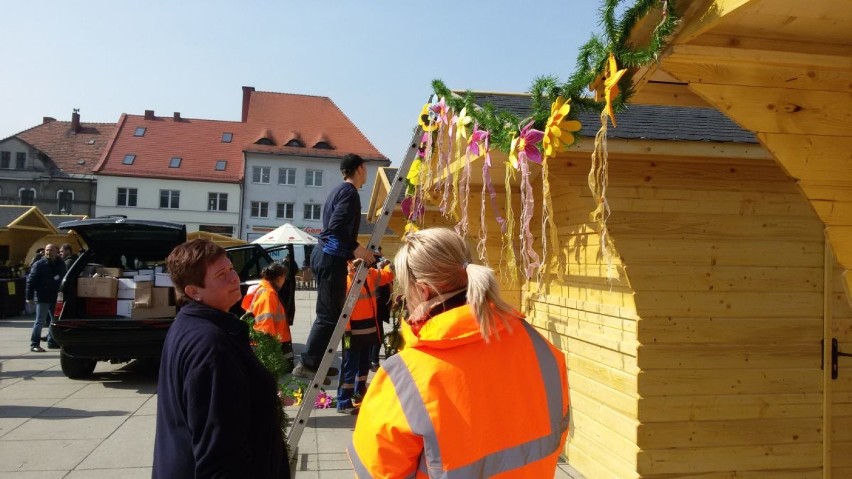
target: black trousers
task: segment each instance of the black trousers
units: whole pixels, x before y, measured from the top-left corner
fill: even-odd
[[[302,364],[309,369],[316,370],[329,343],[335,327],[343,308],[346,298],[347,279],[348,273],[347,262],[346,258],[325,254],[320,247],[314,247],[311,257],[311,267],[315,275],[317,286],[316,318],[310,330],[304,351],[301,355]]]

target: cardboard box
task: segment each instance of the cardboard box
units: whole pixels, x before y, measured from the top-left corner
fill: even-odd
[[[134,270],[124,270],[121,276],[121,277],[126,278],[132,278],[138,274],[138,271]]]
[[[160,273],[155,275],[154,282],[154,287],[172,287],[174,286],[171,280],[170,274],[166,273]]]
[[[167,271],[165,265],[156,265],[154,268],[154,272],[157,274],[162,273],[167,273]]]
[[[165,306],[175,306],[175,297],[173,288],[160,287],[153,287],[152,290],[152,307]]]
[[[117,298],[118,279],[109,277],[79,277],[77,283],[77,296],[84,298],[109,298],[113,299]]]
[[[85,302],[86,314],[94,316],[115,316],[117,313],[117,299],[93,298],[86,298]]]
[[[118,281],[117,299],[130,299],[135,301],[138,306],[149,307],[152,305],[152,296],[153,282],[136,282],[128,278],[120,278]]]
[[[154,278],[153,274],[138,274],[133,277],[133,281],[138,282],[153,282]]]
[[[103,276],[107,276],[111,277],[118,278],[122,277],[123,272],[122,268],[98,267],[95,268],[95,273]]]
[[[137,307],[132,300],[117,300],[117,315],[134,319],[165,318],[172,318],[176,315],[176,310],[175,306],[144,307]]]

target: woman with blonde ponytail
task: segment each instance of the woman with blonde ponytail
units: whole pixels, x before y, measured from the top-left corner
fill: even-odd
[[[568,387],[564,355],[525,321],[524,317],[500,298],[495,272],[488,267],[472,264],[470,251],[462,237],[450,229],[432,228],[407,235],[395,259],[396,278],[410,313],[404,333],[407,347],[384,362],[375,376],[361,407],[349,454],[358,477],[423,477],[508,478],[553,477],[568,431]]]

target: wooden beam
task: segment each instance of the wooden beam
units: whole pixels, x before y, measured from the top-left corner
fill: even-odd
[[[685,43],[697,37],[710,30],[719,24],[724,17],[733,13],[750,3],[757,3],[757,0],[715,0],[709,5],[707,9],[693,20],[685,24],[681,30],[677,35],[675,43]]]
[[[715,85],[691,83],[690,88],[746,129],[763,133],[787,133],[844,136],[848,135],[852,124],[852,95],[833,92],[740,86],[732,85]]]
[[[794,134],[760,133],[757,137],[792,177],[811,181],[852,180],[852,137],[846,136],[799,135]]]
[[[837,260],[842,265],[847,269],[852,269],[852,240],[852,226],[834,226],[830,225],[826,227],[826,233],[829,239]]]

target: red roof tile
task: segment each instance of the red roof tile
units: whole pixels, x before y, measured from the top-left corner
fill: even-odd
[[[80,123],[81,128],[76,134],[72,134],[71,127],[72,123],[67,121],[51,121],[21,132],[14,136],[27,143],[47,155],[63,174],[91,174],[114,132],[116,125],[112,123]]]
[[[337,106],[332,100],[327,97],[268,92],[251,91],[246,125],[252,130],[251,136],[255,138],[260,137],[264,129],[268,129],[273,138],[282,140],[294,138],[294,133],[302,142],[306,142],[305,148],[283,146],[286,142],[276,143],[276,147],[257,145],[249,145],[246,150],[313,156],[326,156],[339,157],[349,153],[355,153],[367,159],[378,159],[387,160]],[[335,149],[314,149],[313,147],[321,137]]]
[[[102,175],[160,178],[237,183],[242,181],[244,170],[243,147],[254,139],[249,137],[245,124],[236,122],[183,118],[177,121],[171,116],[147,120],[142,115],[125,115],[120,122],[115,142],[94,171]],[[180,168],[168,168],[172,157],[182,157]],[[216,171],[215,166],[218,160],[227,160],[225,171]],[[129,154],[136,155],[132,165],[123,164],[124,157]],[[232,133],[233,137],[230,143],[222,143],[222,135],[227,132]],[[133,136],[138,126],[146,128],[144,136]]]

